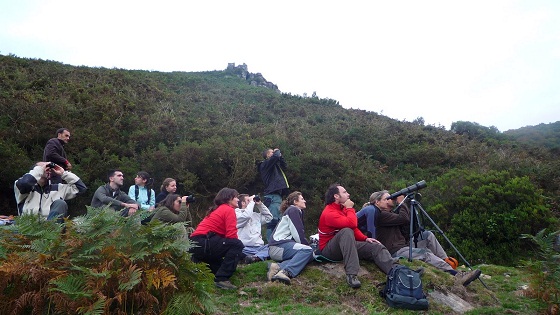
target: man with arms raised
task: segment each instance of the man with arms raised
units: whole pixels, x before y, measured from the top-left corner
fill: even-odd
[[[244,244],[243,252],[246,256],[244,262],[248,264],[268,259],[269,255],[269,249],[267,244],[265,245],[261,235],[262,225],[270,222],[273,217],[267,207],[261,202],[259,197],[251,196],[244,194],[240,194],[238,206],[235,210],[237,221],[238,237]],[[258,208],[258,212],[254,210]]]
[[[69,171],[64,170],[61,166],[50,162],[38,162],[31,171],[25,174],[14,183],[15,196],[19,214],[38,214],[50,220],[57,219],[61,222],[63,217],[68,216],[68,206],[65,200],[69,200],[86,191],[87,187],[76,175]],[[58,175],[65,183],[53,183],[49,181],[53,174]]]

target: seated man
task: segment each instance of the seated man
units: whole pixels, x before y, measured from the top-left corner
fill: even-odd
[[[254,201],[255,196],[250,196],[246,194],[240,194],[238,207],[235,210],[237,221],[238,237],[242,242],[244,246],[242,253],[246,255],[244,262],[248,264],[259,261],[263,261],[269,258],[269,251],[268,244],[265,245],[261,235],[262,233],[262,225],[269,223],[273,218],[272,214],[266,206],[261,202],[260,198]],[[258,212],[253,210],[258,208]]]
[[[368,234],[370,233],[382,243],[385,245],[393,257],[409,257],[409,239],[403,235],[401,228],[409,228],[410,224],[410,210],[404,205],[400,207],[400,211],[396,213],[392,211],[393,205],[393,201],[387,197],[391,196],[388,191],[384,190],[383,191],[375,192],[371,195],[369,204],[357,213],[359,220],[367,223]],[[416,243],[416,247],[412,249],[412,259],[419,259],[433,266],[454,276],[465,286],[469,284],[480,276],[481,270],[476,270],[465,272],[457,272],[447,261],[451,260],[446,253],[433,233],[429,231],[424,231],[419,237],[420,240]]]
[[[116,211],[121,211],[122,216],[128,216],[133,214],[138,210],[139,206],[137,203],[124,192],[120,190],[124,182],[124,176],[121,170],[111,170],[108,175],[109,179],[108,183],[99,187],[94,194],[91,203],[92,207],[100,208],[107,205],[111,207]]]
[[[319,248],[323,256],[331,260],[343,260],[348,285],[353,288],[359,288],[361,284],[357,277],[359,269],[359,260],[362,259],[374,262],[380,269],[383,273],[387,274],[397,264],[387,249],[380,242],[373,238],[365,236],[358,228],[357,223],[357,219],[349,193],[343,187],[338,184],[333,184],[328,189],[325,195],[325,202],[326,206],[321,214],[318,227],[319,233]]]
[[[14,185],[15,196],[19,214],[38,214],[48,219],[46,220],[58,219],[60,223],[63,217],[68,216],[68,207],[65,200],[69,200],[86,191],[87,189],[86,185],[81,181],[79,177],[69,171],[66,171],[60,166],[50,162],[38,162],[34,168],[17,180]],[[50,184],[50,180],[51,174],[57,174],[65,183]]]

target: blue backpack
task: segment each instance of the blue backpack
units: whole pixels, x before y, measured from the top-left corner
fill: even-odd
[[[388,274],[385,289],[381,292],[381,296],[385,298],[388,305],[395,308],[415,310],[427,310],[429,306],[428,301],[423,291],[420,274],[403,265],[399,265],[392,268]]]

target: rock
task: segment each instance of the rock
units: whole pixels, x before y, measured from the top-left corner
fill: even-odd
[[[462,314],[475,308],[472,305],[458,296],[452,293],[448,292],[444,293],[439,291],[433,291],[428,294],[432,301],[436,302],[436,303],[445,305],[449,307],[454,311]]]

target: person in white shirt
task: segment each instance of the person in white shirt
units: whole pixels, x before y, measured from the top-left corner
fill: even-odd
[[[268,244],[264,244],[262,237],[262,225],[269,223],[273,218],[273,217],[270,211],[260,200],[259,196],[250,196],[246,194],[240,194],[239,199],[238,208],[235,209],[237,221],[238,237],[244,245],[243,252],[246,256],[243,261],[248,264],[260,261],[263,261],[269,258],[269,253]]]

